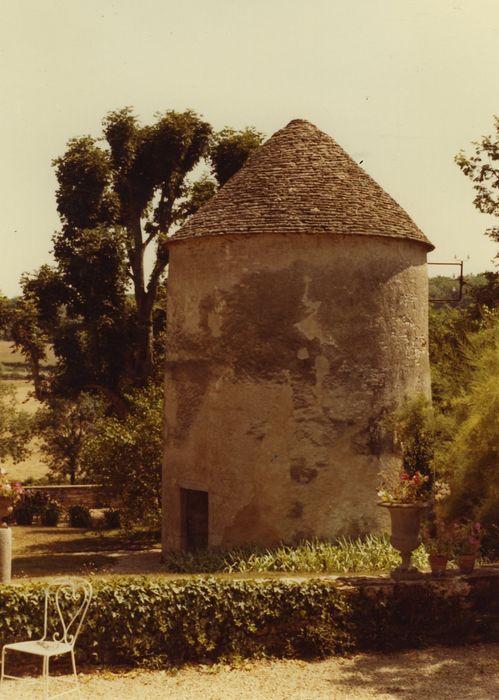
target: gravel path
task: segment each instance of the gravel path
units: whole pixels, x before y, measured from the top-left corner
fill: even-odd
[[[375,698],[379,700],[491,700],[499,698],[499,643],[466,647],[436,648],[393,654],[363,654],[344,659],[335,658],[317,662],[290,661],[248,662],[235,667],[224,665],[189,667],[176,672],[156,671],[132,671],[124,673],[102,671],[80,674],[83,699],[132,700],[156,700],[170,698],[177,700],[251,700],[259,699],[284,700],[367,700]],[[28,700],[41,697],[27,680],[6,682],[2,700]]]

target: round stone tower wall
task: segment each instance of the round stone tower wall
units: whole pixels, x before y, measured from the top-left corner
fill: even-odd
[[[256,234],[182,239],[171,243],[168,294],[163,544],[164,550],[184,548],[190,544],[229,545],[251,542],[268,545],[314,537],[327,538],[379,530],[386,513],[375,504],[380,468],[393,466],[397,459],[383,439],[382,418],[408,396],[418,392],[430,395],[427,331],[427,297],[426,246],[416,241],[391,237],[352,235]]]

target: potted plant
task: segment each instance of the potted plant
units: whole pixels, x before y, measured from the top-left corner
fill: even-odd
[[[433,476],[431,465],[434,449],[433,409],[430,402],[424,395],[419,395],[407,401],[389,417],[385,424],[391,435],[393,452],[398,455],[402,463],[402,469],[397,472],[385,470],[382,475],[382,485],[378,493],[379,505],[388,508],[391,521],[391,543],[401,556],[401,564],[390,573],[395,577],[408,577],[421,575],[419,571],[411,565],[412,553],[420,543],[420,525],[422,512],[429,507],[432,496]]]
[[[465,574],[473,573],[477,556],[480,549],[481,541],[484,534],[480,522],[464,521],[455,524],[454,530],[455,554],[460,571]]]
[[[451,555],[453,543],[453,527],[438,517],[432,520],[428,520],[423,526],[421,530],[421,538],[427,554],[432,574],[436,576],[443,575],[446,569],[448,560]]]
[[[14,504],[21,496],[23,490],[20,482],[10,482],[7,477],[7,471],[2,467],[0,467],[0,521],[6,517],[12,512]]]
[[[391,486],[385,482],[384,487],[378,491],[379,505],[388,509],[391,520],[391,532],[390,543],[401,554],[401,564],[391,572],[393,577],[405,577],[419,574],[418,570],[411,565],[412,552],[416,549],[420,542],[419,536],[421,516],[423,511],[429,504],[426,486],[429,479],[428,475],[422,475],[419,471],[411,476],[403,470],[397,477],[397,481],[393,481]]]

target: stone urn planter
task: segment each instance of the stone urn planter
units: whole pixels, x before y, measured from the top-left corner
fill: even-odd
[[[395,578],[412,578],[422,576],[421,572],[411,564],[412,552],[417,548],[420,543],[420,538],[419,534],[420,530],[421,516],[427,505],[426,503],[380,503],[379,505],[388,509],[391,520],[391,533],[390,542],[394,548],[398,551],[401,557],[401,564],[391,572],[391,576]]]
[[[11,581],[12,544],[12,530],[5,522],[1,522],[3,518],[7,517],[13,510],[12,501],[9,497],[0,496],[0,583],[8,585]]]
[[[13,511],[12,500],[5,496],[0,496],[0,520],[8,516]]]

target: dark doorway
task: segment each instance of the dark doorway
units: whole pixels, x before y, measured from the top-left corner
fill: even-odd
[[[208,492],[180,488],[181,510],[181,527],[182,549],[188,550],[202,549],[208,547]]]

